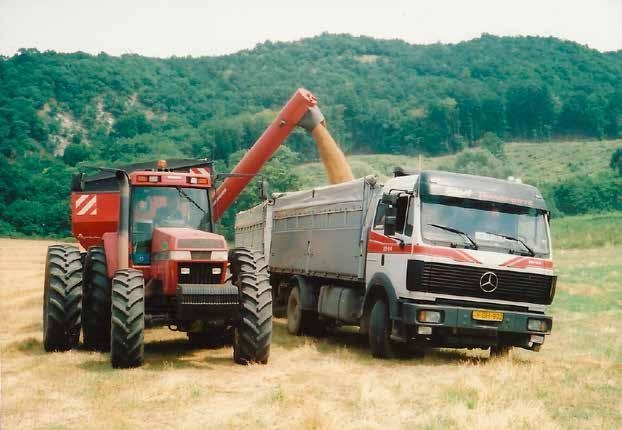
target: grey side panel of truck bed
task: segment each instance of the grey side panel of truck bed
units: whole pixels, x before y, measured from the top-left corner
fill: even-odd
[[[236,220],[236,245],[241,245],[269,249],[269,265],[272,272],[294,273],[329,278],[353,280],[363,280],[365,267],[364,251],[366,246],[366,236],[364,222],[371,205],[381,189],[372,179],[361,179],[341,184],[282,194],[271,201],[239,214]],[[266,228],[270,220],[273,224]],[[263,230],[264,234],[260,234],[259,230]]]
[[[272,201],[264,201],[264,202],[250,209],[237,214],[235,222],[235,247],[245,247],[263,252],[267,262],[269,265],[270,249],[270,239],[272,224],[272,212],[273,208]]]

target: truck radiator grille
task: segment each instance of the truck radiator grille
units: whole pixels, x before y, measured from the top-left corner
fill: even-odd
[[[203,262],[199,263],[191,262],[178,263],[178,279],[179,284],[217,284],[221,283],[222,270],[224,270],[223,264],[219,263],[207,263]],[[221,273],[214,274],[212,270],[219,267]]]
[[[551,304],[556,282],[556,276],[527,273],[439,263],[424,262],[417,260],[410,260],[407,266],[407,290],[414,291],[473,297],[487,299],[512,301],[542,304]],[[492,272],[497,276],[498,280],[497,288],[491,292],[484,292],[480,286],[480,279],[487,272]]]

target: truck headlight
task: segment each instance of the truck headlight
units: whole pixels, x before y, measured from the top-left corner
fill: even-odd
[[[442,320],[442,312],[438,311],[428,310],[420,310],[418,313],[418,318],[419,322],[434,323],[440,323]]]
[[[211,260],[227,260],[228,258],[228,251],[212,251],[211,258]]]
[[[534,319],[528,319],[527,327],[529,331],[535,331],[544,332],[548,331],[549,327],[548,321],[546,320]]]

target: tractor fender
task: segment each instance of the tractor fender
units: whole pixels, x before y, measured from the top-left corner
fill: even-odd
[[[299,275],[294,275],[291,279],[289,283],[292,288],[298,285],[300,293],[301,307],[304,310],[311,310],[317,312],[317,287],[314,282],[309,279]]]
[[[399,318],[398,305],[397,297],[394,286],[388,276],[384,273],[375,273],[367,285],[360,316],[358,317],[362,318],[370,312],[376,298],[379,294],[383,294],[387,298],[389,309],[389,314],[391,319],[395,320]]]
[[[115,273],[118,269],[118,232],[105,232],[102,237],[104,243],[104,247],[106,258],[108,279],[112,279]]]

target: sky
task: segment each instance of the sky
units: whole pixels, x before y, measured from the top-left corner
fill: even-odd
[[[96,54],[102,51],[114,55],[133,53],[156,57],[222,55],[253,47],[265,41],[291,41],[328,32],[370,36],[379,38],[400,39],[417,44],[454,43],[478,37],[483,33],[499,35],[530,35],[551,36],[574,41],[602,51],[622,50],[622,0],[378,0],[374,1],[326,0],[289,1],[263,0],[254,1],[226,0],[221,1],[201,0],[0,0],[0,55],[13,55],[19,48],[33,48],[63,52],[81,51]]]

